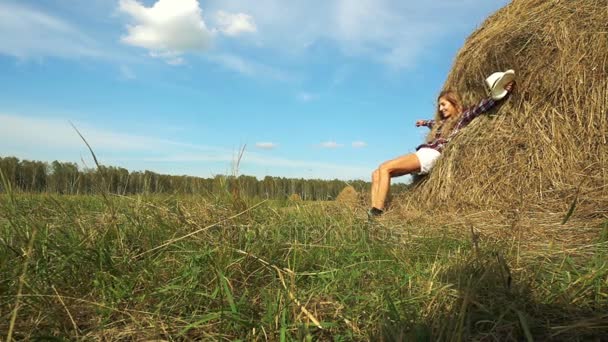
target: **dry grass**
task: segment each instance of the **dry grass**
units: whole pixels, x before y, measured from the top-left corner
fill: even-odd
[[[531,239],[516,220],[508,228],[498,220],[488,222],[488,226],[467,226],[464,219],[471,216],[440,216],[442,227],[433,229],[423,223],[427,216],[399,218],[393,210],[379,222],[368,222],[363,206],[352,207],[337,203],[249,202],[247,212],[236,212],[230,194],[216,201],[190,196],[109,197],[110,205],[103,197],[31,195],[0,196],[0,331],[14,327],[13,340],[59,339],[78,340],[245,340],[250,341],[307,340],[483,340],[522,341],[528,335],[537,340],[591,340],[606,333],[606,309],[608,305],[608,221],[601,238],[577,247]],[[574,218],[563,229],[581,228],[584,222]],[[522,232],[506,239],[508,229]]]

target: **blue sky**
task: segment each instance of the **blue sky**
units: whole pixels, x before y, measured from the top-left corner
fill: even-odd
[[[437,96],[460,46],[488,15],[505,5],[507,0],[417,1],[391,0],[255,0],[96,0],[14,1],[0,0],[0,156],[16,156],[22,159],[72,161],[89,168],[93,164],[85,146],[69,123],[73,122],[90,143],[102,163],[137,170],[151,170],[159,173],[208,177],[220,174],[232,174],[239,149],[246,145],[238,172],[262,178],[266,175],[301,178],[369,180],[371,172],[380,162],[414,151],[427,132],[413,125],[417,119],[432,118]]]

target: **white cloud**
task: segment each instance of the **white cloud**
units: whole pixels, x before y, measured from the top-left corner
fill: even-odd
[[[257,148],[269,150],[276,148],[278,145],[278,144],[270,142],[257,142],[255,145]]]
[[[362,148],[367,146],[367,143],[362,141],[356,141],[352,142],[352,147],[355,148]]]
[[[163,59],[170,65],[180,65],[185,63],[183,54],[189,52],[209,52],[215,38],[219,32],[228,36],[237,36],[243,33],[255,33],[257,29],[252,16],[244,13],[231,13],[221,10],[217,11],[213,18],[218,28],[208,28],[197,0],[158,0],[151,7],[147,7],[135,0],[119,0],[119,11],[129,15],[133,23],[127,26],[127,34],[120,39],[126,44],[147,49],[151,57]],[[246,61],[242,58],[224,52],[208,58],[231,69],[250,76],[254,75],[252,63]]]
[[[343,147],[343,144],[338,144],[337,142],[333,141],[325,141],[327,142],[322,142],[319,146],[323,148],[331,149],[340,148],[338,147]]]
[[[11,56],[24,59],[50,57],[72,58],[87,57],[99,57],[105,54],[98,48],[96,42],[74,26],[62,19],[20,4],[8,2],[0,3],[0,53]]]
[[[120,39],[127,44],[148,49],[154,57],[164,58],[169,64],[180,64],[184,61],[179,57],[182,53],[190,51],[204,51],[210,48],[213,36],[213,32],[207,28],[202,16],[202,12],[197,0],[158,0],[153,6],[149,8],[134,0],[119,0],[119,10],[131,16],[135,24],[127,26],[127,34]]]
[[[229,36],[234,36],[238,35],[242,33],[249,33],[256,32],[257,28],[251,16],[247,14],[241,13],[228,13],[221,10],[216,12],[215,18],[218,26],[218,30],[223,33]]]

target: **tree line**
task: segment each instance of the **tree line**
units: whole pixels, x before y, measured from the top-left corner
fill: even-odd
[[[15,157],[0,157],[0,170],[4,179],[0,183],[0,189],[3,193],[8,185],[15,191],[34,193],[53,193],[73,195],[84,194],[95,194],[106,192],[123,195],[144,194],[195,194],[210,195],[226,192],[238,192],[240,196],[279,199],[284,199],[296,194],[303,200],[323,200],[334,199],[346,186],[351,185],[358,191],[369,192],[370,183],[359,180],[347,181],[337,180],[301,179],[267,176],[260,180],[253,176],[242,175],[238,176],[220,175],[210,178],[187,176],[164,175],[149,171],[129,171],[123,167],[103,166],[96,168],[80,168],[76,163],[54,161],[50,163],[38,161],[20,160]],[[405,184],[395,184],[392,188],[393,192],[405,191],[409,186]]]

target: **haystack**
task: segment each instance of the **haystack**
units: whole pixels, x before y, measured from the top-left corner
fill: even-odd
[[[514,69],[517,73],[517,88],[511,97],[489,115],[478,118],[452,141],[429,176],[421,181],[406,202],[418,208],[464,211],[501,210],[516,208],[532,211],[566,212],[576,198],[576,215],[597,216],[608,214],[608,19],[608,3],[604,0],[515,0],[486,20],[481,27],[470,36],[459,52],[444,87],[459,90],[466,105],[474,104],[488,95],[482,80],[493,72]]]
[[[301,196],[299,194],[295,193],[292,193],[288,198],[289,201],[294,202],[301,202],[302,200]]]
[[[357,204],[359,198],[359,194],[358,193],[354,187],[349,185],[350,186],[347,186],[340,192],[336,198],[336,201],[340,203],[346,204],[350,206],[353,206]]]

